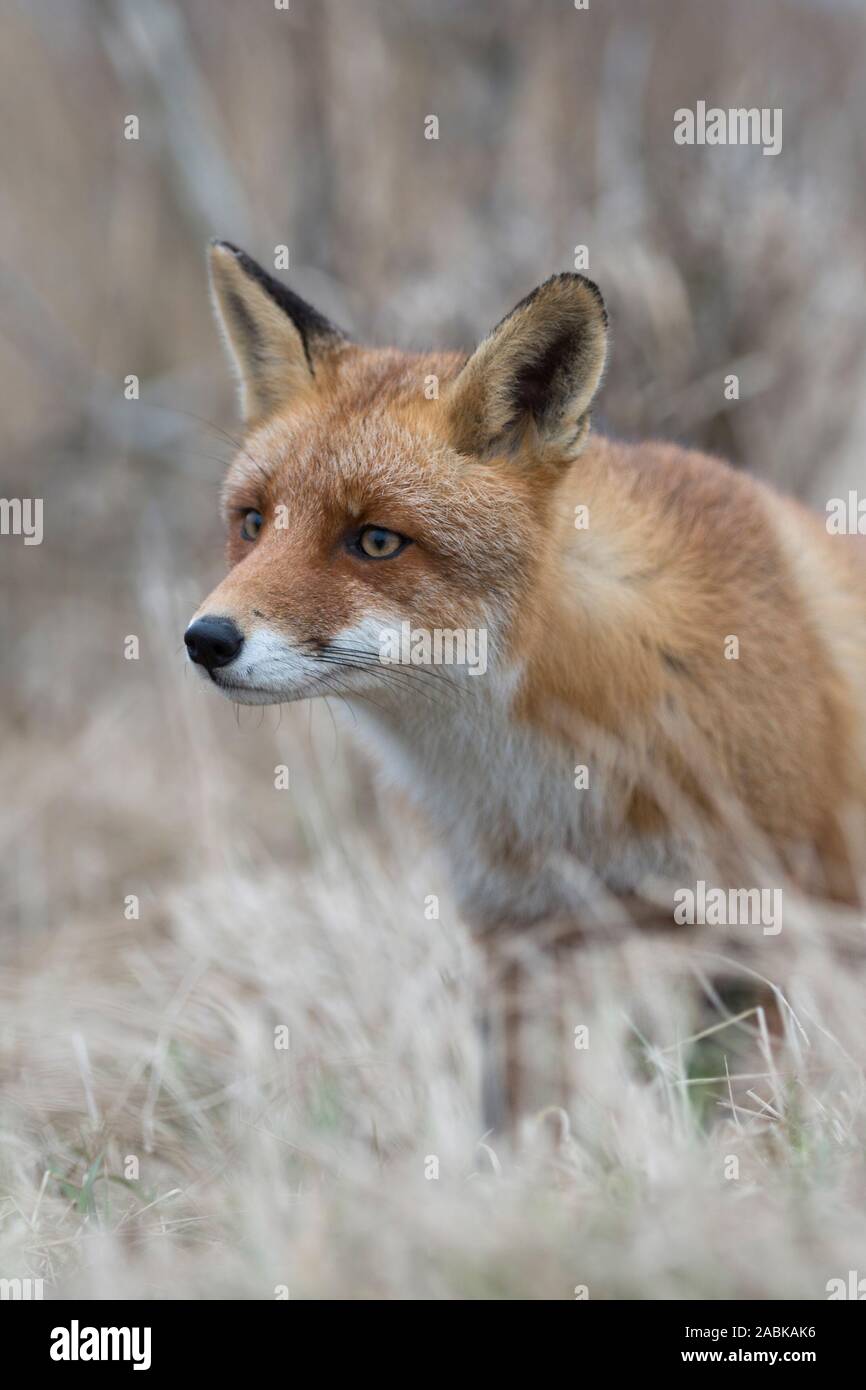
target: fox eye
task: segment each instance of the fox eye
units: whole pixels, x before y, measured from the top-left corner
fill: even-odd
[[[409,543],[407,538],[388,529],[371,525],[363,528],[356,541],[356,547],[368,558],[378,559],[391,558],[397,554]]]
[[[255,540],[263,524],[263,519],[261,513],[255,510],[249,510],[244,514],[241,525],[241,534],[243,538],[248,541]]]

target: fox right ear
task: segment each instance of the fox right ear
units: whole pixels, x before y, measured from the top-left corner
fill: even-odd
[[[454,442],[461,452],[484,455],[518,450],[525,439],[531,439],[535,451],[560,462],[567,462],[579,453],[589,428],[589,410],[603,374],[607,349],[607,316],[601,294],[595,284],[579,274],[567,273],[553,276],[520,302],[477,348],[451,384],[449,404]]]
[[[232,360],[240,379],[243,417],[248,426],[260,422],[297,393],[313,387],[318,369],[348,341],[342,332],[244,252],[227,242],[214,240],[210,245],[209,263],[212,297]]]

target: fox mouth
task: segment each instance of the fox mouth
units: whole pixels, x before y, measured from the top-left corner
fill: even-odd
[[[347,700],[362,694],[352,686],[364,682],[351,680],[352,672],[348,673],[349,679],[335,686],[328,673],[307,673],[292,683],[284,685],[272,685],[241,680],[228,674],[223,674],[223,669],[217,668],[207,673],[208,682],[227,698],[236,703],[255,705],[274,705],[292,703],[338,694]]]
[[[314,683],[308,682],[296,689],[281,688],[251,684],[235,680],[221,674],[220,668],[208,673],[211,683],[222,693],[235,702],[256,705],[263,705],[289,703],[309,698],[322,692],[314,687]]]

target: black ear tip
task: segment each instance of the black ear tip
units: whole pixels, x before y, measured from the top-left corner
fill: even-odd
[[[608,324],[608,314],[605,302],[602,294],[597,284],[587,277],[580,275],[578,277],[584,286],[593,296],[596,300],[602,313],[604,324]]]
[[[550,277],[541,288],[545,287],[554,283],[565,283],[573,286],[578,285],[590,293],[597,303],[602,315],[604,325],[608,324],[608,315],[603,296],[597,284],[586,276],[578,272],[571,271],[558,273]]]
[[[226,251],[238,258],[242,257],[244,254],[242,250],[234,244],[221,238],[213,237],[209,239],[208,245],[211,249],[222,250]]]

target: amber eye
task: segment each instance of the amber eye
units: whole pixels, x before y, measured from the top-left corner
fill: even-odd
[[[244,539],[248,541],[255,540],[263,524],[263,519],[261,513],[255,510],[248,510],[244,516],[241,525],[241,534]]]
[[[373,526],[367,526],[361,532],[357,540],[357,547],[365,556],[375,559],[392,558],[408,543],[406,538],[399,534],[384,528]]]

